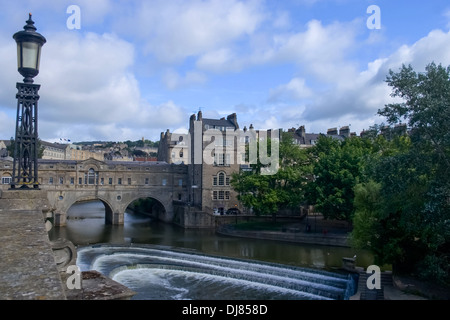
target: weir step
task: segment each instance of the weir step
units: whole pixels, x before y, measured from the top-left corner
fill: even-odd
[[[392,276],[392,272],[382,272],[380,275],[380,289],[369,289],[367,285],[367,280],[369,277],[371,275],[365,272],[360,272],[359,276],[358,285],[358,290],[361,294],[360,295],[360,300],[384,300],[384,288],[387,286],[392,286],[393,284]]]

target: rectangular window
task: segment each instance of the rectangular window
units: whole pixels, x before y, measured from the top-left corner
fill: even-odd
[[[213,200],[217,200],[218,196],[217,195],[217,191],[213,191]]]
[[[128,178],[128,185],[131,185],[131,178]]]
[[[64,183],[64,179],[65,178],[61,177],[59,179],[59,184],[63,184]]]
[[[181,179],[179,179],[178,184],[180,186],[184,185],[183,184],[183,180]]]
[[[104,178],[100,178],[102,179],[100,181],[102,182],[100,182],[102,186],[103,184],[104,186]]]
[[[149,183],[149,178],[145,178],[145,184],[148,185]]]
[[[167,183],[167,179],[162,179],[162,185],[165,186],[166,186]]]
[[[74,177],[71,177],[70,180],[70,184],[73,185],[74,185]]]
[[[230,163],[230,154],[220,153],[216,153],[214,156],[214,164],[218,166],[228,166]]]
[[[118,178],[118,184],[121,185],[122,183],[122,178]]]
[[[217,176],[214,176],[213,179],[213,186],[217,186]]]
[[[49,184],[53,184],[53,177],[50,177],[49,180]]]
[[[113,178],[109,178],[109,185],[112,185],[113,183]]]
[[[218,199],[220,200],[224,200],[224,191],[222,190],[218,192],[220,193],[219,194]]]
[[[181,201],[182,199],[182,194],[178,194],[178,200]]]
[[[82,178],[80,176],[79,181],[79,185],[82,185]]]
[[[229,186],[230,184],[230,178],[228,177],[226,177],[226,185]]]
[[[225,191],[225,199],[228,200],[230,199],[230,192],[229,191]]]

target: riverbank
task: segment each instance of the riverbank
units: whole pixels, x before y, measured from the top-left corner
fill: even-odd
[[[244,238],[260,239],[290,242],[309,244],[314,244],[331,246],[350,247],[348,237],[348,235],[328,232],[318,233],[312,233],[304,232],[296,225],[290,225],[279,231],[275,231],[259,230],[255,231],[251,230],[242,230],[236,229],[236,227],[232,225],[222,225],[215,230],[219,234],[227,236],[232,236]]]
[[[290,242],[319,245],[346,247],[351,247],[349,240],[349,235],[351,231],[351,227],[347,222],[334,220],[325,220],[320,214],[312,217],[303,217],[295,219],[295,217],[287,217],[277,218],[276,222],[269,220],[258,220],[254,217],[245,219],[241,217],[233,223],[220,224],[216,229],[217,234],[246,238],[263,239]]]
[[[271,230],[263,230],[265,229],[254,230],[238,227],[238,224],[221,225],[215,230],[218,234],[226,236],[245,238],[271,240],[276,241],[293,242],[301,244],[310,244],[343,247],[351,247],[349,241],[349,230],[344,227],[340,226],[336,228],[336,224],[332,222],[328,223],[321,221],[320,223],[321,233],[311,231],[308,227],[308,223],[303,222],[285,223]],[[417,279],[415,277],[404,275],[391,275],[390,276],[392,280],[383,284],[383,292],[382,299],[387,300],[450,300],[450,288]],[[364,278],[358,287],[358,292],[349,300],[360,300],[364,286]],[[356,272],[366,275],[364,269],[359,267]]]

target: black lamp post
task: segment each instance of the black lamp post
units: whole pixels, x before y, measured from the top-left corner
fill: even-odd
[[[23,31],[16,32],[13,36],[17,44],[17,51],[18,71],[24,78],[23,83],[17,83],[16,86],[18,90],[16,97],[18,101],[17,106],[16,129],[16,133],[14,155],[13,176],[11,184],[12,190],[18,186],[22,189],[28,189],[32,186],[35,190],[39,188],[38,175],[38,163],[37,159],[38,153],[37,147],[38,133],[38,127],[37,123],[38,115],[37,110],[39,97],[38,92],[41,85],[33,84],[33,77],[38,76],[39,70],[41,47],[45,44],[46,40],[42,35],[36,32],[36,28],[30,14]]]

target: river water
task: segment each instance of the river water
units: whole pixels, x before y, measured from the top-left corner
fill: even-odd
[[[78,257],[77,264],[81,270],[97,270],[139,293],[133,299],[161,299],[165,300],[178,299],[314,299],[344,299],[345,284],[349,278],[338,270],[342,265],[342,257],[353,257],[356,253],[358,266],[366,267],[372,263],[372,256],[366,252],[358,252],[350,248],[288,243],[275,241],[237,238],[218,235],[212,230],[185,229],[174,225],[156,221],[148,217],[130,212],[125,213],[124,226],[105,225],[105,208],[101,202],[76,203],[68,212],[67,226],[53,228],[49,233],[50,239],[64,238],[73,242],[78,248]]]

